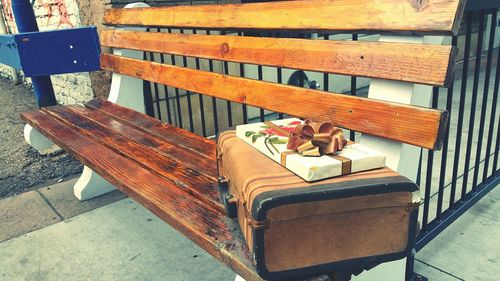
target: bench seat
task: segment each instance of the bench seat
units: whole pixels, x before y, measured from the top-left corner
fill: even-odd
[[[223,262],[247,280],[262,280],[255,271],[251,256],[236,221],[226,218],[217,187],[216,149],[215,142],[199,136],[185,130],[174,127],[146,115],[106,101],[95,99],[82,106],[77,105],[48,107],[20,114],[23,120],[59,146],[67,151],[122,191],[143,205],[156,215],[178,230],[217,259]],[[376,170],[344,176],[345,181],[369,177],[391,176],[395,174],[391,169],[385,168]],[[326,276],[313,278],[315,280],[326,280]]]
[[[229,265],[239,271],[253,272],[256,280],[260,280],[255,272],[248,250],[235,222],[227,218],[223,212],[223,206],[218,198],[215,142],[206,139],[181,129],[170,126],[148,116],[103,100],[92,100],[84,106],[54,106],[20,114],[23,120],[121,190],[188,237],[219,260],[227,259]]]

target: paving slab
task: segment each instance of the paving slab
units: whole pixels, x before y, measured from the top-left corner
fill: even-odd
[[[125,194],[118,190],[113,191],[91,199],[90,200],[82,201],[78,200],[74,195],[73,191],[73,187],[77,180],[77,178],[63,182],[39,189],[39,190],[56,211],[65,219],[70,218],[97,208],[111,203],[127,197]]]
[[[14,197],[11,197],[0,200],[0,242],[32,231],[59,222],[61,219],[50,207],[44,200],[38,192],[34,191],[30,191]]]
[[[467,212],[463,215],[421,250],[417,254],[416,258],[434,267],[459,277],[464,280],[487,281],[499,281],[500,255],[500,188],[496,187]]]
[[[439,269],[433,267],[419,261],[415,261],[414,268],[415,272],[425,277],[430,281],[457,281],[464,280],[459,277],[443,271]]]
[[[0,280],[14,281],[19,280],[155,280],[218,280],[234,280],[234,273],[186,238],[141,206],[127,198],[47,227],[7,241],[0,243]]]

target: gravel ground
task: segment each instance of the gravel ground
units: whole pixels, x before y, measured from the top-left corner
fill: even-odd
[[[9,80],[0,78],[0,198],[9,197],[42,186],[47,185],[65,178],[73,177],[82,171],[83,166],[70,155],[62,151],[47,155],[40,155],[24,141],[23,133],[24,123],[19,116],[21,112],[31,110],[35,108],[35,98],[30,86],[22,85],[15,85]]]

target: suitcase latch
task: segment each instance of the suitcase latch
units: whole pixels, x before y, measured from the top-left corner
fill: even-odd
[[[221,197],[221,200],[223,203],[226,213],[227,216],[232,219],[237,217],[237,200],[234,196],[229,193],[229,187],[228,180],[221,176],[219,177],[218,178],[218,186]]]

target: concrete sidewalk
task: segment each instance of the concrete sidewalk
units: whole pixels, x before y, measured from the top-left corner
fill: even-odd
[[[73,180],[1,200],[0,207],[0,280],[12,281],[17,280],[234,280],[234,273],[144,208],[117,191],[102,196],[85,202],[79,202],[72,194]],[[417,254],[416,271],[432,280],[498,280],[498,270],[500,262],[500,189],[496,188],[444,232]]]
[[[117,191],[83,202],[78,201],[73,195],[73,180],[8,198],[0,200],[0,242],[0,271],[0,280],[10,281],[19,280],[179,280],[234,280],[235,274],[189,240],[144,208]]]

